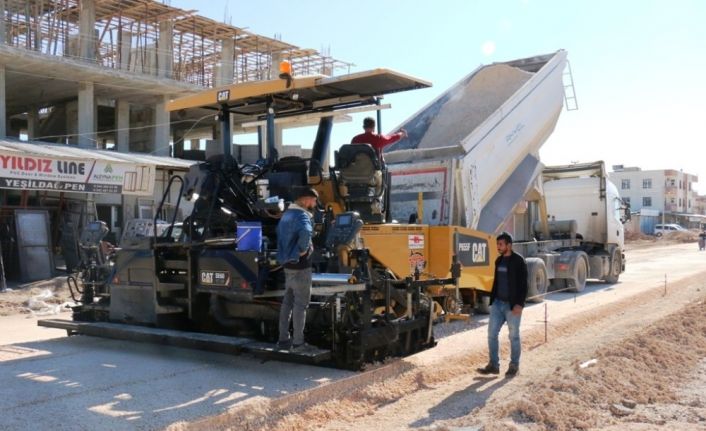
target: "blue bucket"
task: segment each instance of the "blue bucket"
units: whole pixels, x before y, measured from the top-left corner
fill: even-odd
[[[237,224],[236,239],[236,251],[255,251],[259,252],[261,250],[262,238],[262,226],[260,222],[240,222]]]

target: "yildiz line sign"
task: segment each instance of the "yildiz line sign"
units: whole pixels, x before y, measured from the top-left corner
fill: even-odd
[[[11,189],[98,193],[111,193],[148,196],[153,194],[156,172],[156,166],[149,164],[139,164],[106,160],[77,159],[58,157],[32,156],[0,151],[0,188]]]

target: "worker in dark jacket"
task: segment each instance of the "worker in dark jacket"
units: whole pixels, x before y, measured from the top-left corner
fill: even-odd
[[[484,367],[477,370],[483,374],[499,374],[499,346],[498,335],[503,324],[507,321],[511,348],[510,363],[505,377],[513,377],[518,373],[521,350],[520,331],[520,323],[528,288],[527,281],[528,272],[526,263],[523,257],[512,250],[512,236],[504,231],[497,238],[497,247],[500,255],[495,263],[495,273],[490,302],[491,306],[488,330],[489,363]]]

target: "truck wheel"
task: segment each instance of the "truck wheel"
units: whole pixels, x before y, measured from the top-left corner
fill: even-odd
[[[611,258],[610,270],[609,274],[605,277],[604,281],[608,283],[614,284],[618,282],[620,275],[622,271],[622,254],[620,250],[616,248],[613,252]]]
[[[448,292],[448,295],[444,299],[443,309],[447,313],[460,313],[463,305],[463,300],[457,301],[453,292]]]
[[[567,280],[567,286],[569,289],[569,291],[576,292],[582,292],[585,288],[588,271],[587,259],[584,253],[579,253],[576,263],[574,273],[574,277]]]
[[[544,300],[544,295],[547,291],[548,285],[548,280],[546,267],[543,260],[535,258],[527,258],[528,270],[528,284],[527,301],[534,303],[538,303]]]
[[[481,314],[490,314],[490,296],[486,295],[477,295],[476,298],[475,309],[476,313]]]

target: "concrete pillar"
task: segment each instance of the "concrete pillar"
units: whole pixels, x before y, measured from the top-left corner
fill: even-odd
[[[5,20],[6,0],[0,0],[0,43],[6,43],[7,37],[7,28]],[[3,134],[4,137],[4,131]],[[4,125],[3,128],[4,130]]]
[[[272,53],[271,56],[271,63],[269,79],[277,79],[279,76],[279,65],[282,59],[280,51],[276,53]]]
[[[96,135],[96,115],[97,107],[95,101],[94,90],[94,86],[93,82],[79,82],[78,105],[78,146],[85,148],[97,148]]]
[[[169,156],[170,152],[169,144],[170,138],[170,117],[169,113],[166,109],[166,105],[169,100],[169,96],[162,96],[155,105],[154,126],[154,147],[151,153],[155,155],[164,156]]]
[[[96,11],[95,0],[79,0],[79,57],[86,60],[94,60],[95,56],[97,40],[95,33]]]
[[[130,151],[130,138],[129,134],[130,120],[130,105],[125,99],[117,99],[115,106],[116,136],[116,147],[118,152],[125,153]]]
[[[193,150],[199,150],[200,148],[200,139],[191,139],[190,142],[190,149]]]
[[[171,78],[172,77],[173,67],[173,20],[159,22],[159,33],[157,57],[157,76]]]
[[[7,136],[7,132],[6,103],[6,96],[5,73],[5,66],[0,64],[0,138],[3,138]],[[4,32],[0,33],[4,35]]]
[[[215,84],[217,86],[222,86],[231,84],[234,80],[234,39],[229,38],[221,40],[221,60],[216,77]]]
[[[39,137],[39,114],[37,108],[31,107],[27,112],[27,132],[28,140],[33,140]]]
[[[119,48],[118,48],[120,55],[120,69],[125,70],[129,70],[130,64],[130,58],[132,43],[132,32],[125,30],[120,30]]]

